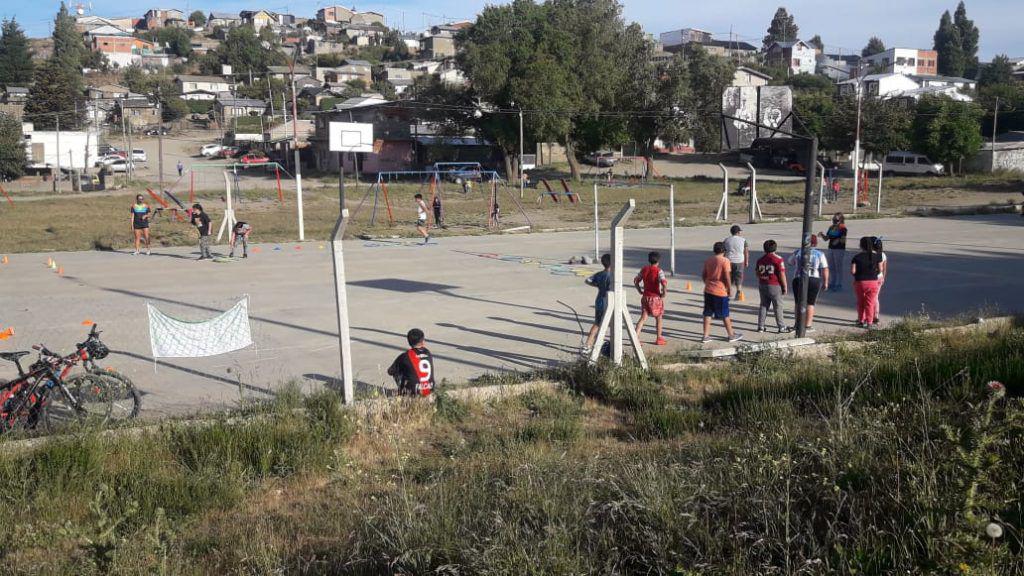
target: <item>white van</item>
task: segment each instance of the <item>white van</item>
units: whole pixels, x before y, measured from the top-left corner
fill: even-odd
[[[917,153],[901,151],[892,152],[887,155],[883,164],[883,170],[885,175],[942,175],[944,172],[944,166],[934,162],[925,156]]]

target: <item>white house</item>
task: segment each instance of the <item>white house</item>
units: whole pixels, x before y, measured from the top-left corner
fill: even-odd
[[[731,86],[747,86],[752,87],[765,86],[772,80],[771,76],[743,66],[736,68]]]
[[[864,95],[883,99],[898,98],[910,98],[919,99],[925,95],[946,95],[961,101],[969,101],[973,100],[970,96],[961,92],[961,88],[973,89],[974,81],[961,78],[926,76],[911,76],[895,73],[882,73],[863,76]],[[840,95],[852,96],[856,94],[856,78],[838,83]]]
[[[908,75],[936,75],[938,53],[934,50],[924,50],[905,48],[891,48],[885,51],[863,58],[863,62],[875,73],[898,73]]]
[[[773,42],[766,51],[766,60],[770,64],[786,68],[791,75],[806,73],[811,74],[815,73],[817,50],[801,40],[790,42]]]
[[[175,84],[178,88],[181,94],[181,98],[185,100],[214,100],[217,93],[224,92],[229,92],[231,88],[231,83],[227,80],[223,78],[215,76],[205,76],[179,75],[174,78]]]

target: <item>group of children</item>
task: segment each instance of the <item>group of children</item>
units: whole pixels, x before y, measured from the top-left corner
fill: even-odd
[[[145,251],[147,255],[151,254],[150,244],[151,240],[149,228],[152,220],[153,210],[144,201],[144,197],[139,193],[130,209],[130,224],[134,237],[134,250],[133,255],[139,255],[142,243],[145,243]],[[205,211],[200,203],[194,203],[189,212],[190,224],[196,228],[199,235],[198,243],[200,255],[197,260],[213,259],[210,249],[210,240],[212,228],[210,217]],[[252,231],[252,227],[248,222],[238,221],[233,226],[231,232],[229,257],[233,259],[237,243],[242,245],[242,258],[247,258],[249,235]]]
[[[741,341],[745,335],[734,330],[730,316],[730,297],[740,299],[745,271],[749,266],[750,251],[740,226],[733,225],[728,238],[714,244],[711,256],[704,261],[702,270],[703,290],[703,328],[702,343],[709,342],[712,320],[722,320],[729,342]],[[805,308],[805,330],[812,333],[816,301],[822,291],[841,291],[847,232],[844,215],[837,213],[826,231],[809,238],[810,248],[806,265],[806,304],[802,299],[803,279],[799,272],[793,276],[792,286],[797,308]],[[850,272],[854,279],[854,287],[857,300],[857,326],[866,328],[879,323],[879,294],[887,272],[887,261],[881,237],[866,236],[860,239],[860,252],[852,258]],[[786,262],[779,254],[777,241],[770,239],[763,243],[763,255],[754,263],[759,295],[757,332],[766,332],[767,314],[773,310],[778,333],[789,333],[795,329],[784,322],[783,298],[790,290]],[[635,331],[639,335],[649,316],[655,319],[656,345],[666,344],[662,331],[667,280],[659,265],[660,253],[649,252],[647,265],[643,267],[634,279],[634,285],[641,296],[641,315]],[[614,290],[611,272],[611,256],[606,254],[600,259],[605,269],[585,279],[587,284],[599,289],[595,304],[595,318],[583,351],[588,354],[593,346],[608,303],[608,293]],[[803,262],[802,248],[793,252],[788,259],[789,265],[798,271]],[[828,241],[828,256],[817,247],[819,237]]]

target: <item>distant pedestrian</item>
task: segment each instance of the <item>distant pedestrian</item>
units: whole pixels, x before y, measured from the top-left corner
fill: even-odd
[[[742,236],[742,228],[737,225],[733,225],[730,230],[730,237],[726,238],[723,243],[725,248],[725,256],[730,263],[730,280],[736,292],[736,298],[739,298],[742,291],[742,285],[745,270],[748,266],[749,262],[749,248],[747,244],[747,240]]]
[[[201,204],[195,203],[192,207],[191,224],[197,228],[199,235],[199,245],[200,255],[198,260],[212,259],[209,247],[210,241],[211,225],[211,221],[209,217],[205,212]]]
[[[826,232],[818,234],[823,239],[828,240],[828,267],[834,271],[827,286],[827,290],[842,291],[842,275],[839,271],[843,270],[845,260],[846,242],[848,233],[843,213],[837,212],[833,216],[831,225]]]
[[[634,280],[634,284],[641,296],[641,314],[635,330],[639,338],[648,316],[654,317],[656,326],[656,339],[655,344],[660,346],[667,344],[662,335],[664,304],[664,298],[667,287],[667,280],[664,273],[659,267],[660,253],[653,251],[648,254],[648,264],[642,268]]]
[[[793,291],[797,310],[805,307],[804,325],[807,332],[815,331],[813,324],[816,301],[824,285],[827,289],[829,278],[829,265],[826,257],[817,247],[817,237],[812,235],[809,240],[811,246],[807,269],[807,286],[806,307],[802,299],[802,289],[803,281],[800,275],[802,260],[802,248],[795,251],[789,258],[789,263],[794,270]]]
[[[590,329],[583,351],[584,356],[589,355],[593,347],[608,304],[608,293],[612,290],[613,276],[610,270],[611,262],[611,254],[605,254],[600,257],[603,269],[584,280],[586,284],[597,289],[594,305],[595,310],[594,321]]]
[[[443,223],[443,208],[440,194],[436,194],[432,201],[432,207],[434,218],[434,225],[443,228],[447,227]]]
[[[177,170],[179,178],[183,177],[184,165],[183,163],[180,159],[177,163]]]
[[[729,260],[724,256],[725,250],[724,242],[716,242],[713,247],[713,255],[704,262],[702,274],[704,286],[703,332],[702,343],[710,342],[710,331],[712,318],[721,320],[727,332],[729,342],[735,342],[744,338],[742,333],[734,332],[729,310],[729,296],[731,289],[731,268]]]
[[[417,193],[414,197],[417,213],[417,218],[416,229],[423,237],[423,244],[426,245],[430,240],[427,207],[422,195],[423,194]]]
[[[852,258],[851,272],[854,277],[854,286],[857,302],[857,326],[864,328],[870,328],[876,316],[876,309],[878,301],[879,281],[879,275],[881,271],[881,256],[875,252],[871,237],[864,236],[860,240],[860,252]]]
[[[501,215],[500,210],[500,206],[496,198],[495,198],[493,203],[491,209],[490,219],[493,227],[500,227],[500,219]]]
[[[233,227],[231,236],[229,257],[233,259],[235,250],[236,244],[240,242],[242,249],[242,258],[247,258],[247,243],[248,237],[252,230],[252,226],[246,222],[242,221],[237,221]]]
[[[878,293],[876,296],[876,301],[872,323],[874,325],[880,324],[880,293],[888,274],[888,264],[887,255],[884,250],[884,245],[882,237],[873,237],[872,239],[874,252],[880,256],[878,286]]]
[[[426,345],[424,331],[414,328],[407,333],[407,341],[410,348],[396,358],[386,372],[394,378],[400,395],[421,396],[428,396],[435,390],[435,377],[433,357]]]
[[[140,194],[135,197],[135,202],[130,209],[130,224],[134,237],[134,250],[133,255],[138,255],[140,251],[140,244],[145,240],[146,254],[150,255],[150,229],[149,229],[152,211],[148,205],[144,201],[144,197]]]
[[[779,334],[792,331],[784,322],[783,297],[787,292],[787,282],[785,264],[782,258],[777,255],[777,242],[773,240],[768,240],[763,244],[764,254],[755,264],[755,268],[758,279],[760,300],[757,332],[763,332],[767,331],[765,324],[768,311],[773,307]]]

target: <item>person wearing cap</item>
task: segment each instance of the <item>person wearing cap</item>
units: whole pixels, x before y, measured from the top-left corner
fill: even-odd
[[[748,265],[749,261],[749,250],[746,239],[742,235],[742,228],[738,225],[733,225],[730,230],[731,236],[725,239],[723,243],[725,250],[725,256],[730,264],[730,280],[733,287],[735,287],[737,299],[742,291],[742,284],[744,276],[744,272]]]
[[[809,235],[809,241],[811,248],[806,270],[807,282],[807,293],[805,322],[806,332],[814,332],[813,322],[816,300],[823,286],[827,290],[829,278],[829,267],[826,257],[817,247],[817,236]],[[789,264],[796,272],[793,282],[793,290],[797,311],[802,307],[801,292],[803,282],[799,272],[802,261],[802,247],[793,252],[789,259]]]

